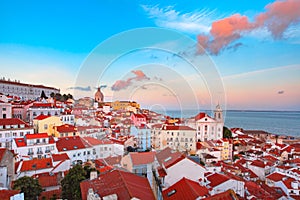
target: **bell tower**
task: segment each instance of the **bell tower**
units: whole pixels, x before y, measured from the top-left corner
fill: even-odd
[[[220,105],[218,104],[220,103],[218,103],[214,111],[214,117],[216,121],[220,122],[224,122],[223,115],[223,110],[222,110]]]

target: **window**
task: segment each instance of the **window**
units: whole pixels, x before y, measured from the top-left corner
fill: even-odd
[[[24,133],[22,132],[20,132],[20,136],[24,136]],[[0,135],[0,137],[1,137],[1,136]]]
[[[13,132],[13,136],[16,137],[17,135],[17,133],[15,132]]]
[[[208,127],[209,126],[205,125],[205,131],[207,131]]]
[[[44,124],[44,129],[48,129],[48,124]]]
[[[2,111],[6,111],[6,110],[5,106],[3,109],[2,107]]]

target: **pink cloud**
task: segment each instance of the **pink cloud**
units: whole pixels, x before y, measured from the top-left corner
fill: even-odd
[[[137,70],[133,71],[135,70],[131,71],[135,76],[135,77],[128,78],[127,80],[117,80],[113,85],[111,88],[111,90],[116,91],[123,90],[121,89],[126,89],[128,87],[135,81],[150,80],[150,78],[145,75],[143,71],[139,70]]]
[[[294,24],[299,23],[300,19],[300,1],[298,0],[287,0],[285,1],[277,1],[271,4],[268,4],[265,8],[267,11],[258,15],[256,18],[256,25],[260,27],[265,25],[272,34],[275,39],[281,39],[284,32],[290,25]]]
[[[257,15],[254,22],[250,22],[247,16],[243,16],[239,14],[235,14],[229,17],[213,22],[210,30],[209,35],[205,35],[201,34],[197,36],[198,43],[201,47],[198,48],[198,53],[204,53],[203,48],[209,53],[214,55],[218,55],[223,49],[227,47],[233,42],[241,38],[241,33],[246,33],[258,28],[265,27],[270,31],[275,39],[280,39],[285,31],[290,25],[294,24],[299,23],[300,19],[300,0],[286,0],[284,1],[277,1],[271,4],[269,4],[265,7],[266,11]]]

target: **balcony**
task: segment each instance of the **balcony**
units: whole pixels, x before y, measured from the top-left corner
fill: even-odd
[[[50,149],[46,149],[45,152],[46,153],[50,153],[51,150]]]
[[[43,151],[37,151],[37,154],[43,154]]]
[[[28,152],[28,155],[33,155],[35,153],[32,152]]]

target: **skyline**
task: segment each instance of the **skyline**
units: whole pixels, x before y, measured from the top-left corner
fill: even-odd
[[[122,96],[121,92],[128,93],[133,93],[131,97],[140,102],[142,106],[148,108],[155,105],[170,109],[178,107],[178,96],[182,95],[179,103],[205,110],[217,101],[215,97],[211,103],[210,91],[207,87],[205,78],[194,72],[191,66],[184,61],[180,53],[187,49],[189,54],[198,54],[192,59],[207,59],[218,72],[223,83],[226,97],[225,102],[227,109],[256,110],[300,110],[300,59],[297,55],[300,49],[300,14],[296,12],[300,7],[300,2],[295,0],[250,2],[245,0],[241,5],[231,1],[225,3],[221,1],[205,2],[192,1],[188,4],[183,1],[170,2],[152,1],[134,1],[129,3],[125,1],[103,2],[92,1],[88,4],[69,2],[21,2],[13,5],[7,1],[1,1],[0,6],[0,28],[0,60],[2,77],[61,88],[62,93],[75,93],[79,96],[94,96],[96,86],[101,86],[107,100]],[[78,75],[90,57],[104,41],[108,41],[114,37],[132,30],[145,28],[151,27],[170,30],[189,38],[197,44],[201,44],[207,52],[204,58],[202,49],[193,48],[174,38],[167,40],[160,41],[160,36],[153,35],[153,38],[143,38],[157,43],[152,46],[158,46],[164,49],[178,49],[174,56],[168,52],[155,49],[142,49],[127,53],[112,63],[106,76],[95,84],[77,85]],[[114,49],[107,49],[107,57],[114,55]],[[169,77],[170,73],[179,76],[177,80]],[[128,43],[119,44],[125,46],[136,40],[132,38]],[[160,96],[161,103],[154,100],[155,96]],[[198,99],[196,103],[190,100],[193,96]],[[179,90],[175,94],[170,91],[175,88]],[[187,87],[191,93],[184,94]],[[181,85],[184,80],[189,86]]]

